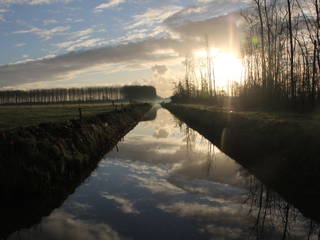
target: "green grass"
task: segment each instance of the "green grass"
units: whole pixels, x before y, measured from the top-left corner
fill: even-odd
[[[0,131],[14,128],[24,126],[36,125],[45,122],[56,122],[68,120],[73,119],[79,119],[79,113],[78,108],[81,107],[82,111],[82,115],[84,118],[88,117],[93,116],[100,113],[112,111],[114,109],[112,104],[58,104],[56,105],[24,105],[4,106],[0,106]]]

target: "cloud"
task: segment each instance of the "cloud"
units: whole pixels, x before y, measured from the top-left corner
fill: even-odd
[[[251,2],[243,0],[216,0],[187,7],[176,13],[164,21],[165,24],[181,38],[186,39],[202,39],[203,45],[204,48],[206,35],[208,37],[212,47],[224,49],[226,51],[240,51],[240,42],[242,29],[239,28],[239,22],[242,17],[240,14],[242,10],[249,8],[253,5]]]
[[[54,19],[45,19],[42,21],[44,25],[46,25],[58,23],[58,21]]]
[[[185,192],[183,190],[168,182],[164,179],[163,178],[149,177],[144,177],[136,175],[130,175],[131,178],[139,182],[138,185],[140,187],[146,189],[155,194],[156,193],[166,194],[171,195],[177,195],[182,194]]]
[[[48,217],[44,218],[40,226],[41,231],[21,231],[16,233],[16,237],[12,236],[13,239],[27,239],[40,240],[45,239],[49,240],[64,239],[91,240],[119,240],[126,239],[121,236],[108,225],[107,224],[99,223],[92,222],[78,219],[77,217],[73,215],[60,210],[57,210]]]
[[[167,138],[169,136],[169,132],[165,129],[158,129],[160,130],[156,130],[153,135],[155,138]]]
[[[74,0],[30,0],[0,0],[0,4],[4,5],[19,4],[37,5],[45,4],[60,3],[68,3]]]
[[[171,172],[171,175],[178,176],[185,178],[210,180],[215,182],[218,184],[215,189],[221,188],[223,193],[225,185],[220,186],[218,183],[227,184],[231,186],[242,187],[245,185],[245,180],[239,173],[242,168],[233,160],[228,157],[222,153],[213,153],[212,155],[212,150],[207,149],[203,151],[197,150],[193,151],[189,150],[189,159],[180,162],[175,164]],[[187,183],[182,185],[188,185]],[[178,182],[182,183],[181,181]],[[211,153],[208,152],[211,151]],[[207,187],[210,188],[210,186]]]
[[[166,212],[177,214],[182,217],[187,218],[191,218],[199,228],[200,231],[209,234],[211,237],[211,239],[238,239],[247,238],[245,234],[247,229],[251,224],[250,220],[247,215],[246,211],[242,211],[241,204],[232,204],[228,202],[217,202],[209,204],[202,203],[196,202],[188,202],[181,201],[171,204],[159,204],[158,208]]]
[[[125,159],[129,158],[134,161],[138,162],[161,163],[166,165],[170,165],[174,163],[179,162],[184,158],[184,151],[180,151],[180,147],[181,141],[175,141],[171,139],[156,139],[150,136],[149,137],[137,136],[131,136],[126,139],[126,142],[120,145],[122,150],[118,153],[114,153],[112,152],[108,154],[111,156],[116,156]],[[156,118],[159,119],[159,114]]]
[[[178,25],[187,23],[192,22],[200,22],[211,19],[216,19],[232,14],[241,12],[243,10],[248,8],[252,6],[252,2],[245,0],[214,0],[206,3],[194,5],[184,8],[166,20],[166,23],[170,25]]]
[[[70,29],[70,27],[68,26],[59,26],[49,29],[42,29],[37,27],[33,27],[29,29],[23,30],[19,30],[12,33],[14,34],[35,34],[46,40],[47,40],[51,39],[54,35],[64,32]]]
[[[3,22],[6,21],[5,18],[4,14],[9,12],[12,10],[5,8],[0,8],[0,22],[3,21]]]
[[[22,47],[26,45],[26,43],[22,42],[21,43],[17,43],[16,46],[17,47]]]
[[[154,72],[153,76],[150,78],[146,78],[142,80],[143,84],[147,85],[151,85],[156,87],[158,93],[163,97],[168,97],[172,95],[172,93],[174,86],[182,77],[182,73],[178,70],[176,66],[175,67],[174,71],[169,71],[165,74],[160,75],[160,74]],[[180,62],[176,62],[176,64],[180,64]]]
[[[81,30],[70,33],[69,39],[73,39],[72,40],[84,37],[84,36],[88,36],[95,31],[94,30],[94,29],[90,27],[91,28],[88,28]]]
[[[215,1],[196,5],[183,8],[179,6],[171,5],[165,7],[149,9],[133,17],[133,22],[129,24],[128,34],[117,39],[106,40],[98,37],[90,37],[94,29],[89,28],[71,33],[61,42],[54,44],[58,49],[68,51],[83,50],[78,52],[73,52],[51,58],[24,61],[17,64],[4,65],[0,66],[1,87],[6,87],[41,82],[49,82],[70,79],[91,69],[98,69],[106,75],[114,65],[121,72],[127,65],[149,65],[154,74],[151,78],[141,77],[141,83],[157,85],[167,95],[171,95],[172,89],[168,89],[168,83],[176,82],[178,76],[165,69],[164,62],[169,60],[178,64],[189,52],[204,47],[204,37],[207,32],[214,47],[237,48],[239,43],[239,35],[236,24],[238,17],[238,12],[247,5],[244,1],[236,0],[215,0]],[[37,27],[16,31],[15,34],[35,34],[43,39],[47,40],[56,35],[67,36],[65,32],[71,28],[67,26],[55,26],[57,27],[44,29]],[[98,5],[96,9],[103,9],[119,5],[125,0],[114,0]],[[25,0],[0,0],[0,3],[25,3]],[[32,2],[35,4],[56,2],[52,0],[40,0]],[[82,48],[91,48],[106,45],[110,46],[87,50]]]
[[[90,28],[83,29],[78,31],[72,32],[68,34],[65,41],[53,44],[54,46],[58,48],[69,52],[81,49],[92,47],[97,47],[102,45],[106,41],[102,38],[91,38],[91,34],[94,32],[94,28],[90,27]]]
[[[105,198],[109,200],[113,200],[114,201],[121,206],[120,207],[120,208],[122,212],[130,214],[139,214],[140,212],[134,207],[132,202],[129,200],[122,198],[118,196],[112,195],[105,193],[100,194]]]
[[[136,162],[132,162],[131,160],[125,160],[125,158],[119,157],[121,158],[109,156],[111,154],[107,154],[109,155],[104,159],[106,161],[98,166],[116,166],[125,169],[127,169],[128,173],[132,173],[134,175],[144,175],[142,176],[152,175],[152,177],[157,178],[155,177],[160,177],[160,178],[167,175],[167,171],[159,166],[155,166],[153,165]],[[118,160],[121,159],[121,161]]]
[[[161,75],[165,74],[168,70],[168,68],[164,65],[156,65],[151,68],[151,69],[153,72],[158,74]]]
[[[225,201],[239,201],[245,197],[248,191],[242,188],[233,186],[223,183],[216,182],[213,180],[205,180],[199,179],[193,176],[183,175],[185,176],[178,176],[171,172],[168,181],[172,184],[188,192],[199,194],[206,196],[210,196],[216,198],[222,199]]]
[[[116,7],[117,6],[127,1],[125,0],[110,0],[110,1],[103,3],[95,7],[94,11],[96,12],[100,12],[105,9],[110,8]]]
[[[217,213],[221,211],[218,207],[214,207],[206,204],[202,204],[194,202],[195,203],[183,202],[178,202],[171,205],[164,205],[160,204],[158,207],[163,210],[167,212],[174,212],[179,214],[180,216],[185,217],[205,216],[210,217],[216,215],[217,215]]]
[[[93,206],[88,204],[77,202],[73,202],[70,204],[70,208],[77,211],[81,211],[83,212],[91,210],[93,207]]]
[[[87,39],[86,37],[82,37],[81,39],[75,40],[67,41],[55,44],[58,48],[63,49],[70,52],[75,50],[80,49],[92,47],[96,47],[103,43],[104,39],[100,38],[95,38]]]
[[[170,6],[166,6],[158,8],[153,8],[149,9],[143,13],[133,16],[134,20],[135,21],[126,28],[128,29],[132,29],[143,26],[151,26],[156,24],[160,24],[165,20],[176,13],[182,9],[182,7],[173,5],[168,5]]]
[[[179,54],[183,54],[184,49],[187,49],[181,41],[170,39],[152,39],[139,42],[87,50],[85,51],[73,52],[63,55],[15,64],[5,65],[0,66],[0,74],[1,78],[0,87],[12,86],[35,82],[45,81],[66,80],[72,75],[87,71],[89,69],[94,67],[120,63],[125,64],[129,64],[146,62],[153,63],[151,62],[167,61],[171,59],[177,59]],[[156,53],[161,50],[177,52],[178,56],[173,56],[170,54]]]

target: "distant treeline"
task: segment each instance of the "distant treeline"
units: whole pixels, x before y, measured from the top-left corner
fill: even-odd
[[[151,86],[126,86],[122,87],[99,87],[77,88],[66,88],[44,89],[36,89],[24,91],[25,90],[16,90],[0,91],[0,104],[37,104],[60,103],[94,102],[104,102],[113,101],[130,100],[149,99],[153,99],[157,97],[155,88]]]
[[[137,99],[135,100],[144,99],[153,99],[157,97],[156,89],[154,87],[150,86],[124,86],[123,88],[122,86],[121,92],[125,100],[126,99]]]

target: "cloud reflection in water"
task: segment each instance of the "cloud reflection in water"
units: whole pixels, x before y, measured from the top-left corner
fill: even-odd
[[[120,153],[111,153],[107,156],[120,158],[140,162],[146,162],[156,164],[165,164],[170,174],[195,179],[205,179],[227,184],[239,186],[241,183],[240,166],[234,161],[228,157],[201,136],[194,132],[192,137],[187,136],[177,125],[176,121],[170,113],[165,110],[161,109],[158,112],[156,121],[142,123],[127,136],[124,141],[119,145]],[[194,140],[187,143],[189,137]]]
[[[159,109],[156,121],[142,122],[119,144],[119,152],[114,151],[106,155],[90,178],[71,195],[62,207],[43,220],[39,227],[40,231],[26,231],[21,233],[22,239],[109,239],[151,239],[155,240],[172,239],[196,239],[200,240],[215,239],[253,239],[261,233],[253,230],[257,225],[259,209],[260,183],[243,169],[235,162],[229,158],[195,132],[184,128],[180,129],[179,125],[167,111]],[[271,214],[265,218],[263,233],[266,239],[278,239],[282,233],[281,224],[283,212],[276,210],[276,214]],[[306,228],[301,217],[295,224],[295,231],[290,233],[291,239],[301,239]],[[278,205],[284,204],[279,198],[274,197],[271,202]],[[244,204],[245,200],[253,204]],[[280,227],[274,228],[275,223]]]
[[[38,227],[41,231],[22,231],[11,236],[9,240],[19,239],[42,240],[44,239],[49,240],[66,239],[89,240],[123,240],[127,239],[122,237],[107,224],[96,223],[94,222],[84,221],[79,219],[75,216],[60,210],[56,210],[49,217],[45,218],[42,222]]]

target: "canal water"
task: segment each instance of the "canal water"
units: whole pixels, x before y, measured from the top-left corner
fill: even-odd
[[[256,178],[196,132],[176,120],[167,110],[159,108],[155,120],[142,122],[128,134],[118,146],[101,160],[98,167],[84,183],[78,187],[74,193],[67,198],[63,205],[30,229],[23,229],[11,235],[8,239],[57,240],[71,239],[80,240],[118,240],[123,239],[152,240],[177,239],[181,240],[222,239],[317,239],[318,231],[314,223],[304,217],[295,209],[261,183]]]

